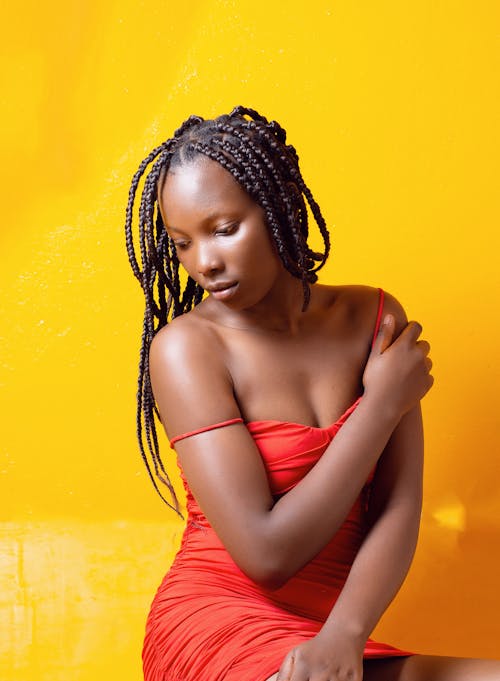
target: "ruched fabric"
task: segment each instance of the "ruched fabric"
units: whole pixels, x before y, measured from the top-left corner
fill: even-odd
[[[373,469],[343,524],[323,550],[276,591],[256,585],[235,564],[198,506],[181,472],[186,492],[188,518],[180,548],[170,569],[157,590],[147,621],[143,653],[144,681],[264,681],[277,672],[286,654],[295,646],[306,641],[318,633],[338,598],[367,530],[366,519]],[[265,465],[272,494],[277,497],[293,488],[316,463],[337,433],[362,400],[361,396],[330,427],[318,428],[296,423],[268,420],[246,422],[246,426],[253,438]],[[368,638],[364,652],[366,658],[404,656],[414,654]],[[375,334],[380,321],[380,305]]]

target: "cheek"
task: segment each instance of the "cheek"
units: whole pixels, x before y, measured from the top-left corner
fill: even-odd
[[[252,267],[252,270],[256,272],[259,279],[274,279],[279,271],[283,266],[278,254],[277,250],[269,236],[265,233],[260,235],[254,242],[251,249],[248,253],[247,258],[248,265]]]
[[[274,262],[276,266],[282,265],[277,248],[269,232],[265,229],[259,236],[259,243],[256,250],[259,256],[264,259],[269,263]]]

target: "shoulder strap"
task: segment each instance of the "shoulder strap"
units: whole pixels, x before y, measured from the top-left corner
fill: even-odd
[[[379,330],[382,315],[383,308],[384,302],[384,292],[382,288],[379,288],[379,300],[377,316],[375,326],[372,342],[372,348],[374,344]]]
[[[243,418],[241,417],[231,419],[227,420],[214,424],[202,427],[198,429],[181,434],[176,436],[170,440],[170,447],[174,449],[174,443],[180,440],[193,435],[199,434],[199,433],[218,428],[240,422],[243,422]]]

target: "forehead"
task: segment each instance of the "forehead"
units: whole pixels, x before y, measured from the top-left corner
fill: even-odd
[[[210,159],[202,157],[188,164],[175,167],[167,172],[159,198],[163,216],[166,224],[174,226],[187,220],[201,219],[209,213],[214,213],[242,209],[253,203],[251,199],[229,172],[218,163]]]

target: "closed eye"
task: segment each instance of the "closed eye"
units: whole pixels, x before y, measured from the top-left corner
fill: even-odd
[[[220,235],[224,236],[233,234],[239,227],[239,223],[233,223],[229,225],[215,231],[215,235]],[[186,250],[189,246],[190,242],[178,241],[173,241],[174,244],[177,250]]]
[[[218,229],[215,233],[217,235],[228,235],[234,233],[237,229],[239,225],[237,224],[239,223],[234,223],[222,229]]]

